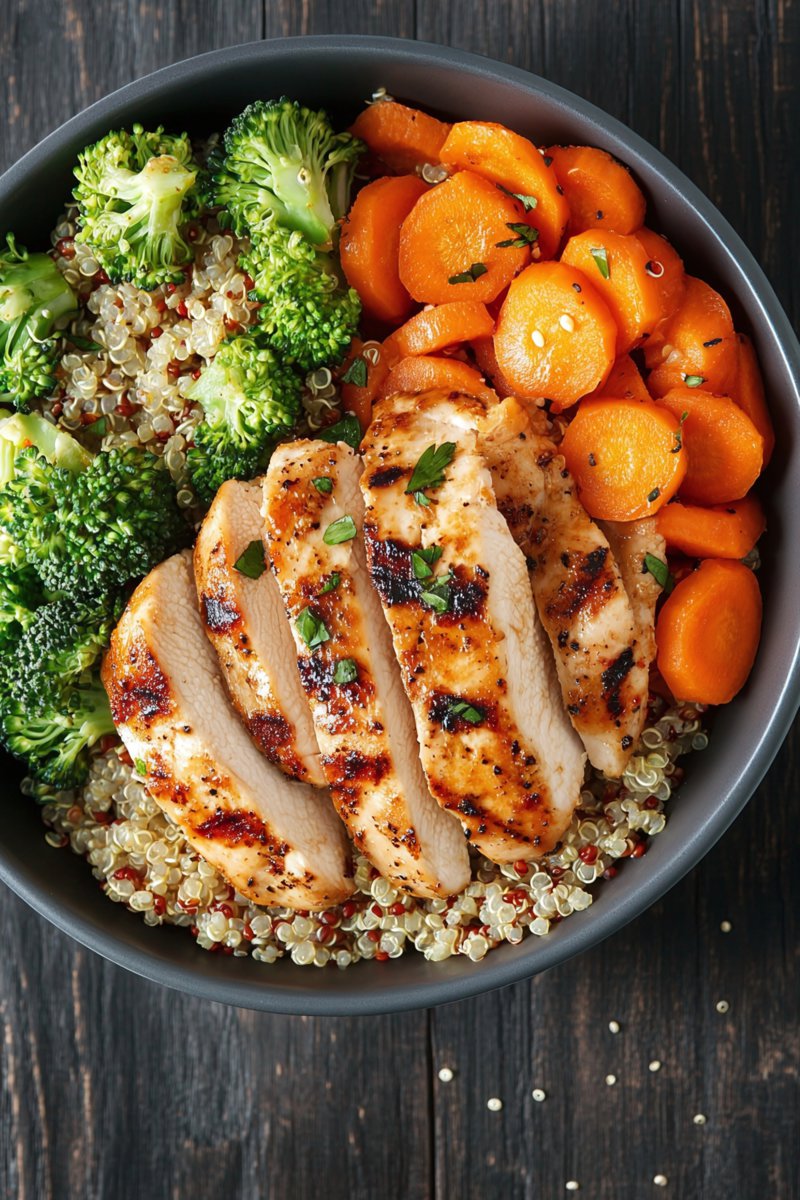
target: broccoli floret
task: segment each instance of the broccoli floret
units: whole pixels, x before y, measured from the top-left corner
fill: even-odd
[[[91,455],[71,437],[32,414],[26,417],[16,416],[0,426],[0,530],[51,591],[96,596],[142,576],[165,557],[187,544],[192,533],[177,503],[174,484],[162,460],[138,445]],[[16,446],[21,422],[25,422],[33,435],[12,460],[10,477],[6,443]]]
[[[95,600],[76,599],[64,597],[44,604],[36,611],[25,630],[17,640],[12,654],[6,654],[0,667],[3,681],[2,692],[32,711],[53,703],[55,692],[67,694],[73,686],[78,686],[95,665],[107,647],[121,608],[105,596]]]
[[[0,740],[11,754],[23,760],[34,777],[61,790],[78,786],[83,783],[88,773],[91,749],[100,738],[115,732],[107,696],[96,675],[89,675],[77,685],[61,691],[56,690],[49,704],[33,708],[16,699],[7,699],[0,713]]]
[[[262,302],[258,316],[262,333],[270,345],[288,361],[295,363],[304,371],[340,362],[357,330],[361,307],[357,291],[342,286],[332,256],[318,252],[297,232],[291,232],[275,223],[265,228],[241,259],[241,265],[255,283],[250,296]]]
[[[255,233],[274,216],[283,225],[301,232],[316,246],[332,246],[336,221],[346,213],[355,164],[364,146],[349,133],[335,133],[324,111],[313,111],[284,97],[276,101],[257,101],[248,106],[231,124],[224,135],[224,151],[211,156],[210,168],[213,174],[212,199],[226,210],[237,234]]]
[[[6,237],[7,249],[0,253],[0,402],[13,404],[24,410],[32,397],[48,395],[54,389],[58,350],[58,337],[54,335],[56,321],[77,309],[76,296],[49,256],[43,253],[29,254],[23,247],[17,247],[13,234]]]
[[[215,357],[187,392],[189,398],[200,403],[204,411],[204,420],[197,428],[193,445],[187,459],[193,487],[200,500],[209,504],[222,482],[230,478],[251,479],[266,463],[276,436],[289,431],[299,414],[302,380],[293,368],[280,362],[272,350],[252,335],[244,334],[223,344]]]
[[[23,564],[18,566],[6,564],[0,566],[0,654],[7,646],[16,641],[23,632],[28,629],[34,620],[37,609],[44,603],[45,595],[39,578],[31,568]]]
[[[93,253],[112,281],[129,280],[148,291],[163,283],[178,281],[182,277],[181,266],[192,259],[192,249],[185,235],[186,225],[199,211],[198,167],[193,159],[188,135],[167,135],[160,126],[155,132],[147,132],[137,123],[130,133],[124,130],[110,133],[81,153],[75,172],[78,183],[73,194],[79,206],[80,226],[76,239],[89,245]]]

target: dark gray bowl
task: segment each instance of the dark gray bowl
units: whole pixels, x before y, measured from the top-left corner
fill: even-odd
[[[760,357],[778,431],[778,446],[766,483],[770,524],[763,545],[764,635],[756,666],[744,694],[718,714],[709,750],[692,759],[687,782],[671,810],[669,823],[641,862],[630,863],[612,885],[599,887],[593,907],[556,928],[548,937],[499,948],[478,965],[463,958],[432,965],[413,952],[394,962],[320,971],[211,955],[197,948],[183,930],[147,928],[139,918],[104,898],[84,861],[46,846],[37,808],[18,794],[15,769],[7,759],[0,875],[16,893],[51,922],[104,957],[152,980],[201,996],[250,1008],[309,1014],[374,1013],[434,1005],[509,984],[546,969],[598,943],[649,907],[701,859],[745,805],[775,756],[797,709],[800,678],[800,567],[796,550],[800,542],[800,453],[800,346],[765,276],[733,229],[690,181],[646,142],[598,109],[562,89],[517,69],[448,48],[390,39],[347,37],[319,37],[257,43],[210,53],[162,70],[107,97],[51,134],[0,179],[0,232],[13,228],[24,242],[43,244],[70,188],[70,172],[79,149],[111,128],[138,121],[200,131],[218,130],[251,99],[283,94],[326,106],[347,120],[381,84],[393,95],[445,114],[499,120],[542,143],[577,142],[603,146],[631,167],[649,198],[648,222],[669,235],[692,268],[719,287],[733,304],[737,326],[751,332]]]

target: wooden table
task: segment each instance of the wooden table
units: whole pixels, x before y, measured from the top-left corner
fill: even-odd
[[[235,1011],[161,990],[91,956],[3,891],[0,984],[3,1032],[0,1102],[0,1195],[11,1200],[125,1200],[340,1197],[354,1200],[559,1198],[570,1179],[592,1200],[631,1200],[664,1195],[689,1200],[783,1200],[800,1196],[798,1156],[798,901],[796,814],[800,737],[796,729],[754,800],[721,844],[665,900],[606,945],[530,983],[437,1011],[370,1019],[296,1019]],[[670,156],[711,196],[753,249],[790,312],[799,313],[800,5],[789,0],[243,0],[0,0],[0,169],[75,111],[129,80],[188,55],[237,42],[293,34],[361,31],[443,42],[508,60],[566,85],[622,119]]]

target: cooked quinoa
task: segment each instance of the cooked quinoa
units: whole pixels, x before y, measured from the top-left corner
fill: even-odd
[[[573,821],[558,851],[537,862],[498,866],[472,852],[472,881],[462,893],[448,900],[422,900],[404,895],[357,854],[355,858],[356,893],[345,904],[317,914],[257,906],[242,896],[196,852],[150,796],[122,746],[106,747],[95,756],[87,784],[78,792],[52,793],[26,782],[22,788],[40,799],[49,843],[85,856],[107,897],[141,914],[147,925],[184,925],[203,949],[271,962],[288,955],[298,965],[345,967],[358,960],[398,958],[411,946],[433,962],[461,953],[476,962],[502,942],[519,943],[527,933],[544,937],[555,923],[592,904],[592,884],[615,876],[620,860],[645,853],[648,839],[664,830],[666,804],[683,779],[680,757],[707,744],[700,706],[668,707],[660,697],[651,697],[647,727],[621,781],[610,781],[597,771],[589,772]],[[110,285],[86,246],[74,242],[74,213],[67,212],[52,235],[57,265],[82,298],[83,310],[69,328],[78,341],[61,359],[58,390],[41,407],[68,430],[98,435],[103,449],[134,441],[162,455],[179,489],[179,501],[190,512],[195,501],[186,479],[185,457],[201,411],[185,397],[189,385],[228,335],[252,325],[257,304],[248,299],[249,281],[237,264],[242,245],[211,218],[195,221],[190,236],[196,253],[183,282],[145,292],[128,283]],[[306,379],[304,428],[309,432],[327,421],[338,400],[331,372],[323,368]]]

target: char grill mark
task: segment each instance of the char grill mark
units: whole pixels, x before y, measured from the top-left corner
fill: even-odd
[[[620,694],[623,683],[635,664],[632,651],[629,646],[619,656],[602,674],[603,695],[609,711],[615,718],[622,715],[624,708]]]
[[[232,629],[241,619],[241,613],[234,603],[229,600],[223,595],[212,596],[204,593],[201,598],[201,609],[206,627],[213,632],[226,632]]]
[[[109,690],[109,698],[112,715],[115,725],[126,724],[135,720],[142,720],[147,726],[157,717],[168,715],[172,708],[172,701],[170,685],[153,654],[147,647],[134,643],[129,651],[130,674],[114,673]]]

